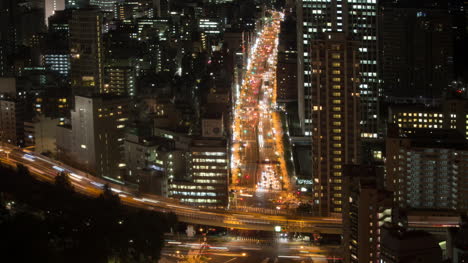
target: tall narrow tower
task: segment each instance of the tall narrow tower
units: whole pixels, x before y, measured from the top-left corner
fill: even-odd
[[[316,207],[322,215],[329,215],[333,213],[338,216],[341,211],[340,197],[341,167],[345,164],[358,162],[361,152],[371,152],[370,147],[361,147],[360,138],[363,144],[371,143],[379,138],[378,122],[378,99],[381,93],[378,73],[377,26],[377,0],[299,0],[296,6],[297,11],[298,75],[298,109],[300,122],[304,136],[311,136],[313,165],[312,174],[314,185],[314,195]],[[335,70],[329,64],[333,56],[333,52],[343,60]],[[356,100],[351,104],[343,104],[344,99],[349,102]],[[333,50],[333,45],[338,45],[340,50]],[[334,86],[340,86],[340,90],[333,91]],[[341,102],[333,106],[333,100]],[[324,91],[331,97],[324,97]],[[339,83],[335,83],[334,79],[340,79]],[[341,112],[332,112],[339,108]],[[338,71],[341,76],[334,76]],[[339,130],[340,135],[333,133]],[[334,99],[334,94],[340,92]]]
[[[297,5],[298,53],[298,80],[299,114],[301,124],[305,136],[311,136],[312,95],[311,64],[312,60],[310,56],[312,42],[320,37],[321,33],[336,32],[342,32],[351,40],[358,42],[358,59],[360,63],[359,78],[361,82],[359,88],[361,96],[361,138],[378,139],[378,98],[381,93],[377,67],[378,52],[377,37],[377,0],[325,0],[321,1],[299,0]]]
[[[73,90],[76,94],[87,95],[99,93],[105,93],[103,83],[103,63],[104,59],[102,29],[103,17],[99,9],[90,9],[86,8],[73,11],[70,27],[70,43],[71,65],[71,82]]]
[[[311,40],[311,72],[312,119],[311,123],[312,131],[312,166],[314,178],[313,197],[316,210],[321,216],[338,215],[342,212],[342,178],[344,164],[356,164],[359,160],[360,153],[359,118],[360,103],[359,84],[359,68],[358,47],[356,42],[347,40],[345,33],[323,33],[321,40]]]

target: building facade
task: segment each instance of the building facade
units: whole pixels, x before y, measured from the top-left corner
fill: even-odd
[[[313,194],[314,204],[319,214],[325,216],[334,214],[338,216],[342,211],[342,179],[343,165],[359,163],[360,156],[360,132],[359,115],[360,109],[359,78],[359,57],[357,47],[354,42],[348,41],[344,33],[328,33],[323,36],[323,40],[311,40],[309,57],[311,58],[311,71],[310,80],[313,88],[310,89],[311,101],[311,117],[305,121],[311,126],[312,136],[312,160]]]
[[[104,56],[102,31],[103,23],[103,17],[99,9],[79,9],[73,11],[72,18],[70,24],[70,39],[71,69],[71,84],[75,94],[83,94],[87,95],[100,93],[104,93],[103,77],[104,73]]]
[[[296,5],[297,18],[298,70],[297,76],[298,82],[298,95],[299,119],[305,136],[312,136],[313,95],[314,86],[313,82],[312,67],[314,60],[310,55],[314,50],[312,46],[315,40],[320,39],[323,33],[340,32],[345,34],[350,39],[358,42],[357,60],[359,61],[359,73],[357,77],[360,81],[359,88],[361,99],[360,121],[362,138],[372,140],[379,137],[378,124],[379,120],[378,105],[378,98],[381,93],[378,72],[377,15],[377,0],[349,0],[345,1],[337,0],[299,0]]]
[[[119,182],[123,181],[123,170],[125,166],[123,152],[124,136],[124,132],[128,119],[128,108],[130,103],[128,98],[101,95],[92,97],[75,96],[75,106],[71,113],[70,125],[65,125],[58,128],[57,142],[58,158],[73,165],[78,166],[87,171],[100,177]]]
[[[226,141],[222,139],[194,139],[191,144],[187,156],[187,180],[174,180],[169,183],[169,196],[177,199],[184,203],[202,207],[223,208],[227,206],[228,202],[228,195],[227,191],[229,182],[228,167],[228,154]]]
[[[468,211],[468,146],[463,135],[454,130],[419,129],[409,134],[401,132],[389,136],[386,143],[387,155],[386,167],[387,175],[385,184],[389,190],[394,192],[394,201],[400,208],[463,211]]]
[[[392,195],[383,189],[383,184],[379,181],[383,180],[383,167],[368,166],[360,165],[350,165],[345,168],[343,199],[343,234],[344,262],[348,263],[351,262],[357,263],[366,262],[378,263],[380,258],[381,232],[381,227],[385,224],[391,222],[392,206]]]

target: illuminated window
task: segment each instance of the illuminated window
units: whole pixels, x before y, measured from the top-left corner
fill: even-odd
[[[333,85],[332,88],[335,89],[339,90],[341,87],[340,85]]]
[[[341,111],[341,107],[333,107],[332,110],[335,111]]]
[[[332,63],[332,66],[335,67],[340,67],[341,65],[341,63],[337,62]]]
[[[335,104],[341,104],[341,100],[332,100],[332,103]]]
[[[334,70],[333,69],[332,74],[338,75],[341,74],[341,71],[339,70]]]
[[[339,92],[334,92],[333,91],[332,96],[337,97],[341,96],[341,93]]]
[[[338,53],[333,53],[332,56],[333,59],[340,59],[341,57],[342,56]]]
[[[340,82],[341,80],[341,78],[332,78],[332,81],[335,82]]]

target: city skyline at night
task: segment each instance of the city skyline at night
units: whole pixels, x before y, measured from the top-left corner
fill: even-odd
[[[0,230],[0,248],[7,262],[44,262],[277,263],[300,262],[385,263],[402,262],[456,263],[468,261],[468,143],[468,51],[468,5],[467,1],[403,0],[1,0],[0,5]]]

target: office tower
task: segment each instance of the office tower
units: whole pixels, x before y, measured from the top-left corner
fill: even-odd
[[[407,231],[393,227],[388,228],[384,228],[382,232],[381,249],[381,254],[379,263],[399,263],[414,262],[437,263],[443,262],[442,259],[442,250],[434,236],[424,231]]]
[[[50,51],[51,54],[45,54],[44,57],[44,63],[48,68],[49,66],[50,70],[55,71],[65,76],[69,76],[70,64],[70,58],[68,54],[64,53],[59,53],[59,51],[56,52]]]
[[[277,88],[277,98],[278,102],[285,102],[297,100],[297,59],[296,26],[291,14],[286,19],[281,25],[281,29],[279,38],[278,51],[277,78],[278,87]]]
[[[344,263],[374,262],[377,263],[380,257],[381,226],[386,223],[391,223],[392,205],[392,194],[383,189],[383,176],[384,172],[383,167],[379,167],[362,165],[351,165],[344,168],[343,199],[343,233]]]
[[[379,137],[378,126],[378,98],[380,94],[380,82],[377,65],[378,54],[377,35],[377,0],[357,0],[349,1],[345,0],[313,1],[299,0],[296,6],[297,10],[298,64],[298,96],[299,118],[304,136],[312,136],[313,95],[313,89],[318,88],[313,86],[312,65],[314,61],[310,56],[313,51],[312,44],[314,40],[319,39],[323,33],[334,32],[342,32],[351,40],[357,41],[358,45],[357,61],[360,65],[359,73],[356,77],[360,80],[359,89],[361,100],[360,121],[362,138],[371,140]]]
[[[65,8],[65,0],[45,0],[45,21],[46,25],[48,25],[49,17],[55,14],[56,11],[64,10]]]
[[[128,98],[105,95],[100,95],[92,97],[75,96],[74,108],[71,112],[71,116],[70,125],[65,125],[58,128],[57,137],[57,145],[58,157],[64,161],[76,165],[89,172],[97,176],[116,181],[123,181],[123,168],[125,167],[123,154],[124,134],[124,129],[127,123],[130,102]]]
[[[35,39],[40,34],[44,33],[46,30],[43,6],[35,8],[34,9],[34,5],[30,8],[23,7],[18,9],[20,10],[17,15],[16,22],[15,20],[16,45],[19,46],[23,45],[29,47],[34,46]]]
[[[73,11],[70,26],[70,43],[71,65],[71,83],[73,90],[76,94],[85,94],[104,93],[103,77],[104,66],[103,64],[104,58],[102,30],[103,17],[98,9],[79,9]]]
[[[196,138],[190,143],[187,155],[187,164],[189,180],[174,180],[169,183],[169,196],[176,198],[182,202],[196,206],[218,208],[223,208],[227,206],[228,202],[228,197],[227,193],[228,185],[228,160],[227,145],[225,140],[221,138],[212,138],[208,139],[202,138]]]
[[[46,41],[47,45],[44,49],[43,54],[44,65],[50,69],[59,73],[64,77],[68,78],[70,74],[70,54],[69,41],[70,32],[69,25],[72,15],[72,10],[63,10],[61,11],[57,11],[48,19],[49,23],[48,32]]]
[[[159,17],[167,17],[169,13],[170,9],[170,1],[173,1],[171,0],[153,0],[153,7],[156,11],[156,16]]]
[[[12,63],[16,37],[14,24],[15,18],[16,8],[15,1],[11,0],[0,1],[0,65],[0,78],[12,74]]]
[[[359,116],[360,107],[359,84],[358,80],[359,72],[359,58],[358,47],[355,42],[347,40],[345,33],[325,33],[322,40],[315,39],[310,42],[311,53],[309,52],[311,73],[310,78],[312,88],[310,89],[312,113],[310,119],[306,119],[307,124],[311,126],[312,136],[312,150],[313,194],[314,204],[319,214],[323,216],[334,215],[338,216],[342,211],[342,204],[341,200],[342,192],[342,172],[344,164],[355,164],[359,162],[360,155]]]
[[[88,6],[90,1],[91,0],[65,0],[65,8],[68,9],[75,9],[84,8]]]
[[[386,180],[386,188],[394,193],[395,204],[402,208],[413,209],[440,210],[448,210],[464,212],[468,211],[468,145],[464,136],[455,130],[423,129],[415,130],[409,134],[390,128],[386,144],[386,169],[387,173]]]
[[[116,8],[116,4],[122,1],[118,0],[90,0],[90,5],[93,5],[99,7],[102,11],[109,12],[115,12]]]
[[[379,15],[380,42],[382,47],[381,72],[383,90],[386,96],[405,97],[416,97],[439,98],[446,94],[450,84],[453,80],[454,62],[454,52],[455,26],[454,15],[445,7],[423,7],[419,4],[410,4],[414,1],[404,1],[384,4]]]
[[[411,133],[416,129],[453,129],[464,135],[468,140],[468,100],[461,98],[448,98],[441,101],[439,105],[428,106],[421,104],[409,104],[393,105],[389,107],[389,116],[388,123],[394,124],[400,128],[404,133]]]

